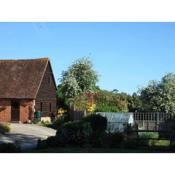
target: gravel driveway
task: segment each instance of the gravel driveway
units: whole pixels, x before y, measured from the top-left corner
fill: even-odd
[[[7,134],[4,135],[0,135],[0,142],[10,143],[14,143],[20,146],[21,150],[24,151],[34,149],[37,145],[38,138],[39,139],[45,139],[50,136],[54,136],[56,134],[56,130],[49,128],[32,124],[20,124],[12,123],[11,126],[11,132]]]

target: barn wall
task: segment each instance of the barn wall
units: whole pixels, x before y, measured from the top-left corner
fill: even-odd
[[[20,103],[20,121],[23,122],[23,123],[29,121],[27,120],[32,120],[34,117],[34,109],[33,111],[34,103],[36,103],[32,100],[21,100]]]
[[[48,65],[40,87],[37,95],[35,107],[36,111],[41,111],[41,104],[42,106],[42,116],[44,116],[45,117],[50,115],[52,111],[55,115],[56,111],[56,90],[52,73],[51,68],[49,63]],[[51,111],[50,113],[50,105],[51,103]]]
[[[1,98],[0,103],[0,122],[10,122],[11,120],[11,101],[9,100],[2,100]]]

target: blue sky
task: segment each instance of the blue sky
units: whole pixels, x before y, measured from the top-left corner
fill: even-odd
[[[129,93],[137,91],[139,87],[145,86],[151,80],[157,79],[158,80],[166,73],[171,72],[175,72],[175,23],[0,23],[0,59],[18,59],[46,57],[50,57],[56,81],[61,77],[61,72],[67,69],[70,64],[75,60],[82,57],[90,57],[96,69],[100,76],[99,86],[103,89],[111,90],[115,89]]]

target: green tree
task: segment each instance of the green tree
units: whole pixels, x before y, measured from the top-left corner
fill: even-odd
[[[133,93],[132,96],[128,95],[128,107],[130,112],[143,111],[144,110],[143,107],[143,103],[140,96],[136,93]]]
[[[96,108],[96,112],[126,112],[128,111],[128,107],[127,94],[123,93],[119,93],[115,91],[110,92],[112,91],[103,90],[99,90],[95,95]]]
[[[96,89],[96,84],[98,81],[98,76],[96,72],[93,68],[93,66],[90,60],[86,58],[82,58],[77,60],[69,67],[67,71],[65,71],[62,73],[61,84],[61,90],[64,98],[67,100],[73,99],[75,97],[83,93],[91,92],[92,94]]]
[[[140,94],[140,96],[143,102],[144,106],[144,110],[149,111],[159,111],[169,113],[173,115],[175,115],[175,74],[171,73],[169,73],[162,78],[161,81],[151,81],[149,85],[145,88],[141,89]]]

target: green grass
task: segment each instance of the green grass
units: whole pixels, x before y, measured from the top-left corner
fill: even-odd
[[[162,147],[169,147],[170,145],[170,141],[168,140],[149,140],[149,146],[153,146]]]
[[[158,139],[159,137],[159,133],[157,132],[140,132],[138,133],[139,137],[140,138],[147,139],[151,138],[149,139]]]

